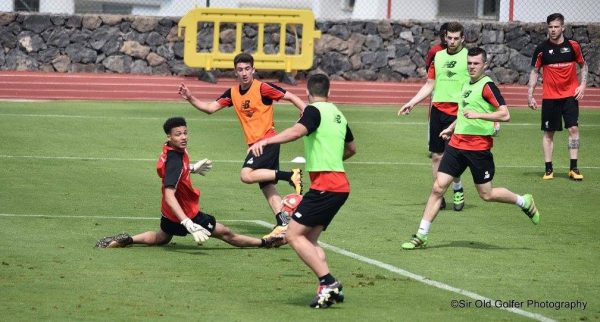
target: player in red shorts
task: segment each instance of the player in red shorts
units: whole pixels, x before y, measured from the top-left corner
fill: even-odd
[[[554,143],[553,139],[556,131],[562,131],[564,119],[564,127],[569,130],[568,145],[570,157],[570,169],[568,174],[569,178],[578,181],[583,180],[583,176],[577,167],[579,146],[580,144],[578,123],[579,109],[578,102],[584,95],[588,71],[588,67],[584,59],[579,42],[564,37],[564,16],[558,12],[547,16],[548,34],[548,40],[538,45],[532,58],[532,68],[529,79],[528,104],[531,109],[537,110],[538,106],[533,94],[538,78],[539,71],[543,68],[543,88],[541,122],[541,130],[544,131],[542,143],[544,155],[545,167],[544,180],[549,180],[554,178],[552,159]],[[580,80],[577,79],[577,65],[581,66],[580,75]]]

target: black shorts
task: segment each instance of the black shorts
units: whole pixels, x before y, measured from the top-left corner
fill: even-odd
[[[435,107],[431,107],[431,113],[429,123],[429,151],[435,153],[443,153],[448,142],[439,136],[442,131],[447,128],[456,120],[456,116],[449,115],[441,111]]]
[[[180,223],[174,222],[170,220],[164,216],[161,216],[161,220],[160,225],[161,230],[170,235],[185,236],[189,233],[185,227]],[[212,233],[214,230],[216,225],[216,221],[215,217],[209,214],[200,211],[192,220],[194,223],[198,224]]]
[[[349,194],[348,192],[333,192],[321,191],[310,189],[304,196],[296,211],[292,216],[293,220],[305,226],[313,227],[321,225],[326,229],[342,206],[348,198]]]
[[[574,97],[567,97],[569,98],[557,99],[542,99],[541,126],[541,131],[563,131],[561,116],[564,121],[564,127],[569,128],[574,126],[578,126],[579,107],[578,102]]]
[[[482,151],[470,151],[457,149],[451,146],[448,146],[443,156],[437,171],[445,173],[454,177],[460,177],[467,167],[469,167],[475,184],[483,184],[492,181],[495,173],[495,168],[493,156],[490,150]]]
[[[279,164],[280,144],[269,144],[263,148],[263,153],[260,157],[255,157],[250,151],[244,161],[242,168],[261,169],[279,170]],[[258,182],[261,189],[265,186],[272,184],[276,184],[277,180],[269,182]]]

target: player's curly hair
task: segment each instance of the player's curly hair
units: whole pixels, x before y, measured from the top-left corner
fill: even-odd
[[[187,126],[186,121],[183,117],[172,117],[168,119],[167,119],[163,125],[164,132],[167,134],[170,134],[171,130],[176,127],[185,126]]]

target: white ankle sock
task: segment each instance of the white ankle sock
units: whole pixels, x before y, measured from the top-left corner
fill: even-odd
[[[428,221],[424,219],[422,219],[418,230],[417,233],[423,235],[427,235],[430,228],[431,222]]]
[[[463,188],[462,183],[460,180],[458,183],[453,182],[453,189],[454,191],[459,190]]]
[[[523,196],[519,195],[517,195],[517,199],[516,204],[517,205],[522,208],[524,207],[524,200]]]

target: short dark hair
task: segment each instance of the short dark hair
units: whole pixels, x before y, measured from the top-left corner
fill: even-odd
[[[475,56],[482,55],[483,61],[485,64],[487,60],[487,54],[485,50],[483,48],[479,47],[473,47],[475,48],[470,48],[468,51],[468,56],[472,56],[471,57]]]
[[[440,26],[438,34],[439,34],[440,39],[443,43],[445,42],[445,38],[447,31],[448,26],[448,22],[444,23]]]
[[[310,95],[314,97],[327,97],[329,93],[330,86],[330,82],[328,76],[323,74],[315,74],[310,76],[307,82],[307,87]]]
[[[163,128],[166,134],[170,134],[171,130],[176,127],[185,126],[187,126],[186,121],[183,117],[172,117],[168,119],[167,119],[163,125]]]
[[[234,68],[236,67],[238,63],[246,63],[250,64],[251,67],[254,67],[254,59],[252,55],[247,53],[240,53],[234,57]]]
[[[553,13],[547,17],[547,24],[551,24],[549,23],[556,20],[559,20],[562,26],[564,23],[564,16],[560,13]]]
[[[463,36],[464,34],[464,29],[463,25],[458,22],[449,22],[447,25],[446,33],[447,32],[460,32],[460,35]]]

